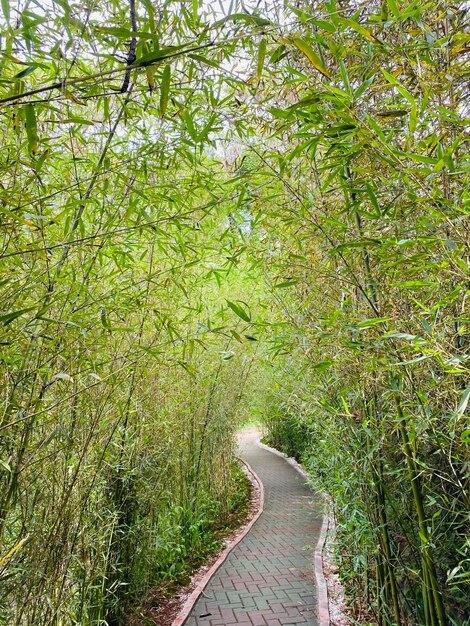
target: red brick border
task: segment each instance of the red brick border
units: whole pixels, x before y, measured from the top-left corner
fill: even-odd
[[[186,601],[181,611],[172,623],[172,626],[182,626],[188,618],[194,606],[213,576],[228,557],[231,552],[249,532],[261,515],[264,509],[264,489],[262,481],[247,462],[242,459],[240,459],[244,464],[254,480],[256,481],[259,487],[259,509],[257,513],[243,529],[241,533],[231,542],[225,548],[217,560],[198,583],[196,587]]]
[[[328,531],[329,523],[328,515],[324,515],[323,522],[316,548],[314,554],[314,568],[317,586],[318,598],[319,626],[330,626],[330,617],[329,604],[328,589],[323,570],[323,551]]]

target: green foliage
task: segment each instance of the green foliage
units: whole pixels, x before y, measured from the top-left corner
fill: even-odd
[[[468,614],[468,458],[466,406],[468,394],[468,158],[468,119],[460,41],[465,19],[463,6],[372,3],[358,11],[354,3],[346,3],[337,14],[334,3],[320,3],[297,10],[299,38],[307,43],[300,57],[282,61],[291,66],[292,81],[285,81],[284,102],[278,97],[272,116],[271,136],[279,137],[281,147],[262,154],[271,174],[284,188],[286,210],[268,215],[263,226],[273,232],[269,260],[278,316],[291,322],[273,341],[273,352],[281,359],[270,379],[283,381],[269,390],[265,421],[271,441],[303,459],[319,486],[331,494],[338,523],[338,543],[341,571],[358,614],[364,618],[372,613],[378,624],[463,624]],[[295,281],[281,296],[275,288],[282,280]],[[328,71],[319,76],[318,58]],[[461,577],[454,586],[454,571]]]
[[[249,403],[264,405],[270,440],[305,461],[318,484],[332,495],[337,521],[341,572],[360,619],[371,617],[379,624],[464,624],[468,608],[468,374],[469,194],[466,4],[385,1],[230,4],[230,16],[197,1],[191,3],[109,2],[79,7],[62,0],[44,5],[2,2],[0,108],[3,142],[0,160],[1,310],[0,527],[0,613],[4,624],[123,624],[129,611],[154,587],[185,576],[194,553],[202,554],[213,545],[213,531],[229,514],[238,497],[233,469],[233,432],[247,417]]]
[[[103,3],[81,10],[63,1],[44,5],[14,5],[2,24],[2,80],[0,86],[2,136],[0,200],[2,330],[0,446],[0,622],[6,624],[124,624],[127,615],[156,586],[167,586],[182,580],[218,542],[215,534],[247,496],[233,467],[233,432],[245,417],[256,347],[247,324],[229,313],[225,301],[239,300],[250,291],[252,312],[257,306],[256,270],[239,254],[244,240],[232,217],[239,197],[219,156],[210,150],[221,123],[222,80],[217,75],[219,50],[228,56],[238,44],[222,35],[210,14],[174,10],[174,3],[166,2],[157,15],[151,3]]]

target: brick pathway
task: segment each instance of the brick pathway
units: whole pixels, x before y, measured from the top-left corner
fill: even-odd
[[[251,441],[240,446],[240,454],[253,468],[263,482],[265,493],[265,506],[264,511],[249,533],[234,549],[211,580],[193,608],[184,626],[260,626],[301,625],[318,626],[316,590],[314,586],[313,555],[322,523],[322,517],[320,501],[305,484],[300,474],[282,458],[257,446]]]

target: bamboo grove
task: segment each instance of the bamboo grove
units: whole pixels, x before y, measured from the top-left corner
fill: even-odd
[[[1,1],[0,120],[3,136],[0,189],[1,251],[0,623],[11,625],[124,625],[134,618],[148,594],[185,580],[190,570],[215,544],[214,533],[245,497],[234,453],[234,433],[253,411],[262,418],[270,442],[303,460],[317,488],[329,494],[337,523],[336,548],[340,572],[356,623],[436,626],[469,624],[469,525],[469,213],[468,3],[410,0],[241,3],[161,0],[16,2]]]

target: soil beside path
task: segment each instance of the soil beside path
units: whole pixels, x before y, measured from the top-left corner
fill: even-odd
[[[239,441],[240,456],[249,463],[263,483],[265,495],[264,511],[250,531],[234,549],[212,578],[193,608],[186,622],[185,626],[263,626],[299,625],[319,626],[318,612],[313,565],[315,548],[321,529],[323,516],[321,500],[309,489],[301,475],[281,457],[255,444],[260,432],[252,428],[242,432]]]

